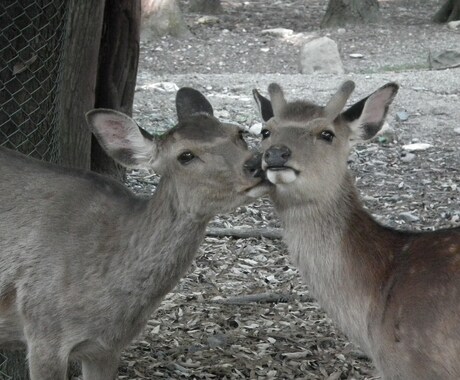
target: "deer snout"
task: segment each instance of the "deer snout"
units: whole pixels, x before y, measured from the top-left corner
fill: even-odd
[[[283,145],[279,146],[274,145],[265,151],[264,156],[264,160],[267,167],[280,167],[284,166],[291,156],[291,152],[289,148]]]
[[[244,163],[244,169],[247,174],[254,178],[263,177],[263,173],[261,165],[262,163],[262,154],[260,153],[255,153],[253,156]]]

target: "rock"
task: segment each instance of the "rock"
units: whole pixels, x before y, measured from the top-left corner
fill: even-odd
[[[346,29],[344,28],[339,28],[338,30],[337,28],[337,33],[340,34],[344,34],[346,33]]]
[[[445,50],[440,52],[432,53],[430,52],[428,59],[429,67],[432,69],[444,69],[449,68],[456,67],[460,65],[460,51],[451,49],[452,50]]]
[[[364,55],[359,53],[352,53],[348,55],[350,56],[348,57],[356,59],[360,59],[364,58]]]
[[[216,110],[214,113],[217,118],[221,120],[229,120],[230,118],[230,112],[224,109],[222,110]]]
[[[318,38],[318,35],[313,33],[314,34],[308,33],[294,33],[294,34],[284,37],[283,39],[287,42],[294,45],[299,46],[303,45],[308,42],[310,41]]]
[[[401,159],[401,161],[406,162],[406,163],[409,162],[413,161],[415,159],[416,155],[412,153],[404,153],[406,154],[402,154]]]
[[[304,44],[301,49],[300,56],[300,72],[303,74],[324,73],[339,74],[343,74],[344,72],[343,64],[340,57],[337,45],[334,41],[327,37],[320,37]]]
[[[197,24],[208,25],[212,25],[216,24],[220,22],[220,19],[218,18],[219,17],[206,15],[199,18],[198,19],[196,22]]]
[[[456,134],[460,134],[460,126],[459,128],[455,128],[454,131]]]
[[[262,123],[255,123],[257,124],[253,124],[249,129],[249,132],[254,135],[259,136],[261,132],[263,127]]]
[[[460,20],[456,20],[458,21],[451,21],[447,23],[448,28],[453,30],[457,30],[460,29]]]
[[[398,121],[404,121],[408,120],[409,116],[409,114],[407,112],[403,111],[396,113],[396,117]]]
[[[143,90],[147,89],[151,89],[151,90],[160,92],[165,93],[175,93],[179,88],[175,83],[171,82],[159,82],[155,83],[142,86],[138,87]]]
[[[427,143],[415,143],[411,144],[403,145],[403,149],[409,152],[419,151],[423,151],[428,149],[433,146],[432,145]]]
[[[404,212],[399,214],[399,218],[405,221],[406,222],[415,222],[420,220],[420,218],[419,217],[415,215],[410,212]]]
[[[264,35],[268,35],[278,37],[286,37],[291,35],[294,33],[292,29],[280,28],[275,28],[271,29],[266,29],[261,31],[262,34]]]
[[[385,122],[382,127],[375,139],[381,144],[387,144],[392,142],[395,140],[396,136],[395,130],[386,122]]]

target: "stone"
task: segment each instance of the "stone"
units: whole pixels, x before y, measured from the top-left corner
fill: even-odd
[[[430,52],[428,59],[429,67],[432,69],[443,69],[456,67],[460,66],[460,51],[451,49],[449,50],[445,50],[438,52]]]
[[[220,22],[220,19],[218,18],[219,17],[206,15],[199,18],[198,19],[196,22],[197,24],[208,25],[212,25],[216,24]]]
[[[455,128],[454,131],[455,133],[460,135],[460,126],[459,128]]]
[[[416,157],[415,154],[411,153],[407,153],[401,156],[401,161],[406,162],[406,163],[409,162],[413,161],[415,158]]]
[[[364,57],[364,55],[359,53],[353,53],[349,54],[349,57],[355,59],[363,59]]]
[[[421,219],[417,216],[409,212],[404,212],[399,214],[399,218],[405,221],[406,222],[415,222],[420,220]]]
[[[286,37],[291,35],[294,33],[292,29],[280,28],[275,28],[271,29],[266,29],[261,31],[262,34],[264,35],[268,35],[278,37]]]
[[[343,74],[344,72],[343,64],[339,54],[338,48],[336,42],[327,37],[320,37],[306,43],[301,47],[300,58],[300,72],[303,74],[323,73],[336,74]]]
[[[409,152],[419,151],[423,151],[428,149],[432,147],[432,145],[427,143],[415,143],[411,144],[403,145],[403,149]]]
[[[457,21],[451,21],[447,23],[448,28],[453,30],[457,30],[460,29],[460,20],[455,20]]]
[[[249,129],[249,132],[254,135],[259,136],[261,132],[263,127],[262,123],[255,123],[257,124],[253,124]]]
[[[409,114],[407,112],[403,111],[396,113],[396,117],[398,121],[407,121],[409,117]]]

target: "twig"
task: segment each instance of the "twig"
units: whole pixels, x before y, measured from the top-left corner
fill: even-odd
[[[242,305],[252,303],[286,303],[294,300],[298,300],[302,302],[312,302],[316,301],[313,298],[306,295],[298,295],[275,293],[259,293],[257,294],[244,295],[215,300],[211,300],[210,302],[219,304],[236,305]]]
[[[272,239],[282,239],[282,234],[281,229],[275,228],[256,228],[248,229],[226,228],[208,228],[206,234],[207,236],[220,237],[230,236],[238,238],[248,238],[253,237],[258,238],[262,237]]]

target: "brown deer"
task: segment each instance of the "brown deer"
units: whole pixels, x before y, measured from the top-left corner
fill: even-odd
[[[31,380],[65,380],[69,359],[82,360],[83,380],[115,380],[120,353],[142,330],[152,312],[187,271],[204,236],[207,223],[215,214],[229,211],[242,204],[247,203],[264,192],[265,186],[257,175],[257,165],[237,126],[220,123],[213,115],[213,108],[202,94],[190,88],[181,88],[177,94],[176,101],[179,124],[161,136],[153,137],[141,130],[131,118],[114,110],[96,109],[87,114],[88,124],[102,146],[111,157],[127,167],[152,169],[162,175],[152,199],[140,199],[118,182],[91,172],[67,169],[32,159],[4,148],[0,150],[0,344],[5,345],[25,344],[27,348]]]
[[[270,196],[285,228],[285,239],[291,258],[323,308],[347,335],[372,357],[376,366],[386,380],[409,380],[460,379],[460,227],[432,232],[414,232],[394,230],[378,224],[361,205],[352,176],[347,168],[347,158],[351,148],[355,143],[373,138],[383,125],[388,109],[398,89],[398,84],[389,83],[342,112],[355,84],[347,80],[324,107],[305,101],[287,102],[280,86],[274,83],[269,86],[270,101],[254,90],[254,96],[266,125],[262,131],[263,167],[269,180],[274,186]]]

